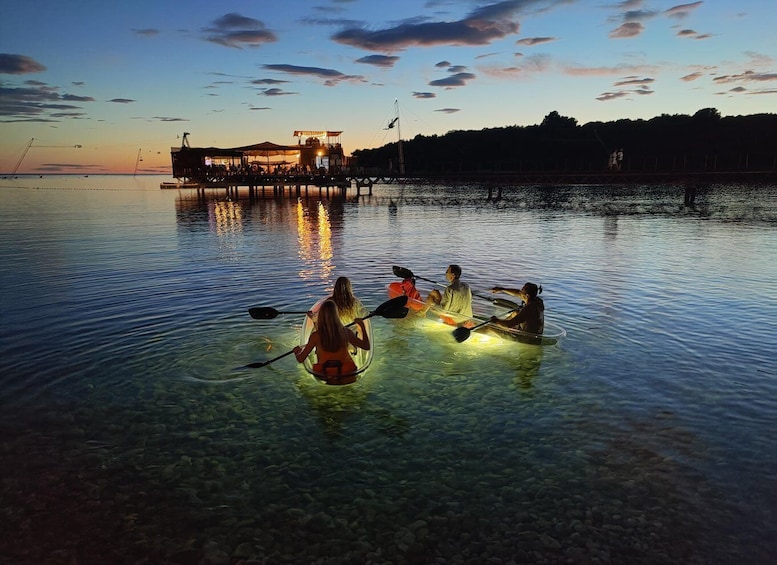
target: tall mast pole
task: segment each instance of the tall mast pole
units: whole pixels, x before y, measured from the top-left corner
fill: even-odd
[[[12,176],[15,175],[19,168],[26,155],[34,142],[34,138],[31,138],[24,150],[21,156],[17,162],[11,174]]]
[[[395,99],[395,110],[397,123],[398,139],[399,172],[401,176],[405,174],[405,167],[403,150],[401,132],[401,122],[399,119],[399,110],[398,99]]]

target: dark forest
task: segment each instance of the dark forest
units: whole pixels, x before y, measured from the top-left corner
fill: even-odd
[[[623,152],[622,171],[769,171],[777,169],[777,114],[760,114],[724,117],[714,108],[704,108],[692,115],[661,115],[648,120],[623,119],[610,122],[591,122],[580,126],[574,118],[562,116],[556,111],[550,112],[539,125],[492,128],[480,130],[454,130],[440,136],[417,135],[414,139],[401,141],[406,174],[419,173],[534,171],[602,171],[608,169],[611,154],[619,149]],[[398,170],[398,141],[379,148],[353,151],[357,167],[364,172]]]

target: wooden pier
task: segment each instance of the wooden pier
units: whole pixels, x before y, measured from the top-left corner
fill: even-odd
[[[354,174],[350,173],[311,175],[235,175],[205,182],[165,182],[159,186],[164,189],[192,189],[202,193],[223,190],[228,197],[238,197],[242,189],[251,198],[271,196],[308,197],[311,193],[328,197],[345,197],[350,189],[355,189],[356,199],[364,193],[372,196],[374,184],[464,184],[487,189],[487,199],[499,199],[511,186],[634,185],[676,185],[694,193],[697,187],[714,184],[751,184],[777,185],[777,169],[761,171],[645,171],[590,172],[542,171],[520,172],[511,171],[499,172],[458,172],[411,174]]]

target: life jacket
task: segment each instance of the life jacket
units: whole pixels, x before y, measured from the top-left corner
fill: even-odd
[[[409,299],[416,300],[422,300],[420,292],[417,290],[413,281],[411,278],[404,279],[400,284],[400,286],[404,295],[408,296]]]
[[[352,384],[356,379],[356,367],[355,363],[346,363],[346,370],[343,372],[343,365],[342,361],[335,359],[331,359],[325,362],[313,364],[313,369],[317,376],[322,379],[328,384],[333,385]]]

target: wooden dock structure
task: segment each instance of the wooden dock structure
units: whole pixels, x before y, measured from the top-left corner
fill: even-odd
[[[308,197],[311,193],[327,197],[346,197],[350,188],[355,190],[356,199],[363,194],[372,195],[375,184],[464,184],[485,189],[489,200],[502,198],[503,192],[512,186],[635,185],[677,185],[688,193],[687,198],[691,198],[697,188],[717,184],[777,185],[777,169],[760,171],[607,171],[572,172],[564,171],[496,172],[490,171],[411,174],[399,175],[395,173],[365,173],[261,175],[247,174],[226,176],[221,179],[202,182],[165,182],[159,186],[164,189],[192,189],[202,193],[223,190],[227,197],[238,198],[241,190],[251,198],[271,196]]]

